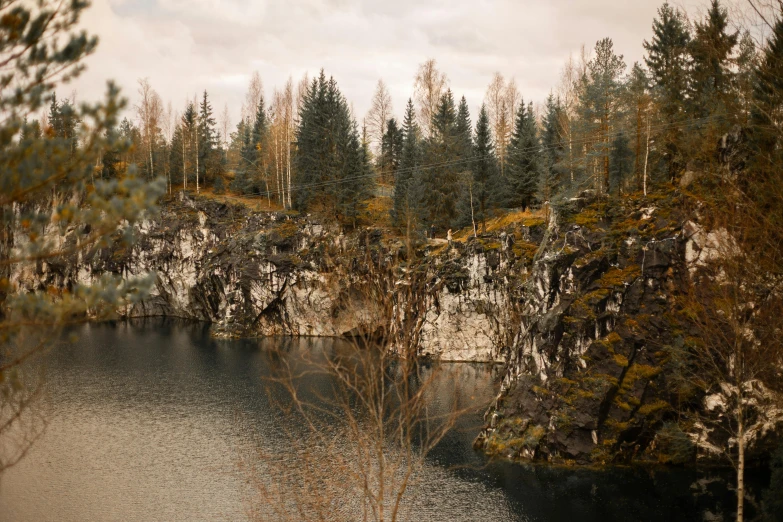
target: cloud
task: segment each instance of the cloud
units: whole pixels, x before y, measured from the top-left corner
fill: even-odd
[[[97,99],[104,92],[106,79],[114,79],[134,103],[137,78],[147,77],[163,98],[181,110],[185,101],[207,88],[217,113],[227,104],[235,124],[238,118],[247,82],[253,71],[260,71],[268,99],[274,86],[282,86],[290,75],[297,79],[307,71],[313,77],[321,67],[333,75],[360,117],[367,111],[377,78],[383,78],[391,90],[396,114],[401,117],[407,98],[412,95],[413,78],[419,64],[429,58],[436,58],[457,97],[465,95],[475,117],[491,77],[497,71],[515,79],[525,99],[541,102],[558,81],[560,70],[571,52],[576,52],[583,43],[590,49],[598,39],[610,36],[628,65],[642,58],[642,40],[650,37],[652,21],[660,0],[640,0],[625,3],[614,0],[552,0],[546,3],[530,0],[294,0],[96,0],[83,19],[84,26],[102,40],[96,53],[87,59],[88,71],[63,91],[77,90],[80,99]]]

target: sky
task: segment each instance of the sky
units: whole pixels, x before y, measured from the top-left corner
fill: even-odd
[[[261,74],[266,99],[292,75],[296,82],[306,71],[312,78],[322,67],[328,76],[333,76],[361,122],[369,107],[377,81],[382,77],[391,92],[395,116],[401,118],[407,99],[413,95],[413,79],[419,64],[430,58],[436,59],[456,97],[466,96],[474,120],[495,71],[515,80],[525,101],[542,102],[558,82],[564,63],[584,45],[591,49],[600,38],[612,37],[616,52],[623,55],[627,66],[643,59],[642,41],[651,37],[653,20],[662,0],[210,0],[95,0],[83,17],[82,26],[101,39],[97,51],[85,61],[89,69],[73,83],[62,88],[59,95],[94,101],[104,94],[106,81],[113,78],[133,106],[137,99],[137,79],[146,77],[165,102],[181,113],[186,101],[207,89],[216,114],[228,105],[232,126],[236,124],[250,77],[255,70]],[[692,18],[702,12],[707,0],[682,0],[673,3],[685,7]]]

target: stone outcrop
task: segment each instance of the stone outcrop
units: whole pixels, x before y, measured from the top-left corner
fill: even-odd
[[[705,430],[700,421],[680,422],[678,412],[691,410],[690,419],[709,416],[708,399],[687,383],[682,370],[686,362],[686,340],[699,334],[683,316],[682,297],[692,274],[715,256],[719,245],[732,244],[724,231],[705,232],[684,209],[690,207],[684,195],[674,192],[642,199],[627,198],[612,206],[585,193],[560,209],[558,222],[552,224],[533,264],[521,298],[521,329],[507,360],[501,390],[486,417],[487,425],[474,444],[490,454],[512,459],[588,464],[645,460],[666,463],[690,463],[696,458],[719,459],[713,448],[720,445],[718,431]],[[780,412],[769,407],[758,415],[768,419],[767,438],[773,438],[773,425],[781,420]]]
[[[548,221],[528,217],[496,226],[492,233],[453,243],[429,242],[409,258],[400,240],[385,238],[381,230],[369,228],[347,234],[314,218],[275,213],[256,213],[243,206],[224,204],[212,200],[181,198],[165,205],[159,217],[139,225],[133,247],[96,248],[78,258],[50,260],[35,267],[19,267],[11,278],[23,289],[66,287],[111,273],[132,277],[152,272],[158,277],[149,297],[120,313],[128,317],[172,316],[210,322],[214,336],[344,336],[385,328],[383,313],[361,288],[377,263],[391,268],[395,280],[391,292],[410,284],[414,274],[426,274],[423,301],[416,318],[418,355],[448,361],[503,362],[501,391],[486,415],[487,425],[476,440],[476,447],[503,458],[588,463],[642,460],[679,463],[692,461],[699,445],[708,449],[713,443],[697,424],[685,429],[674,420],[682,392],[678,372],[688,327],[678,316],[677,300],[692,274],[731,241],[723,231],[703,231],[683,194],[676,191],[612,204],[587,192],[558,208]],[[61,241],[73,241],[78,229]]]
[[[368,328],[379,320],[373,303],[355,289],[369,263],[381,256],[386,264],[399,265],[398,277],[404,282],[407,263],[399,253],[403,245],[382,240],[381,231],[367,228],[347,235],[310,217],[294,217],[281,213],[256,213],[243,206],[218,203],[212,200],[184,198],[165,204],[159,216],[138,226],[136,241],[131,245],[92,250],[78,258],[57,260],[18,270],[13,279],[23,289],[66,287],[82,282],[86,283],[108,273],[134,277],[153,272],[158,277],[149,297],[119,313],[127,317],[168,316],[211,322],[214,336],[231,337],[286,335],[291,336],[345,336]],[[535,250],[528,226],[520,225],[520,244],[505,236],[502,242],[493,237],[455,244],[453,248],[437,243],[423,247],[411,269],[430,271],[432,279],[426,299],[426,315],[420,322],[420,354],[450,361],[505,361],[502,343],[509,323],[505,314],[510,293]],[[538,222],[535,235],[542,236],[543,226]],[[79,234],[75,228],[68,236]]]

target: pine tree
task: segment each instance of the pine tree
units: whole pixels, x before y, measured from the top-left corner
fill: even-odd
[[[666,3],[658,10],[658,17],[653,24],[653,39],[643,44],[647,54],[645,61],[655,85],[654,91],[665,127],[658,135],[657,142],[666,162],[669,177],[673,178],[684,166],[680,145],[682,138],[681,124],[684,119],[685,105],[689,89],[688,82],[690,67],[689,51],[691,39],[687,21],[683,13]]]
[[[76,107],[58,103],[52,94],[60,83],[73,79],[84,69],[83,59],[95,50],[98,38],[87,34],[80,18],[90,3],[82,1],[38,0],[31,2],[3,2],[0,29],[0,62],[4,63],[0,93],[0,223],[0,474],[19,462],[43,433],[45,408],[38,409],[34,404],[46,387],[41,355],[63,344],[62,328],[90,319],[108,318],[118,307],[132,306],[145,297],[156,278],[152,277],[124,277],[119,273],[60,282],[57,291],[45,284],[32,284],[12,275],[28,271],[49,274],[55,264],[103,256],[99,251],[119,241],[131,242],[134,224],[148,217],[164,187],[161,182],[146,183],[139,179],[132,168],[113,180],[94,179],[95,168],[104,152],[122,144],[110,141],[125,103],[114,84],[109,84],[105,101]],[[35,128],[23,121],[26,115],[39,114],[51,100],[50,125],[40,136]]]
[[[614,53],[612,40],[607,38],[597,42],[595,49],[595,57],[588,65],[590,73],[586,93],[587,118],[592,122],[595,133],[593,144],[588,155],[589,158],[595,157],[598,161],[599,167],[596,175],[599,189],[604,192],[608,192],[610,172],[611,130],[619,119],[622,106],[622,93],[623,85],[620,79],[625,67],[622,55],[618,56]]]
[[[525,209],[530,208],[535,201],[539,183],[542,178],[543,170],[543,161],[541,153],[541,148],[532,103],[526,107],[522,101],[517,115],[514,129],[509,146],[507,174],[508,184],[508,190],[505,195],[504,202],[505,207],[514,208],[519,207]]]

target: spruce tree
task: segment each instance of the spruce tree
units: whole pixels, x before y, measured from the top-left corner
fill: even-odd
[[[266,185],[266,173],[264,167],[264,157],[268,127],[266,111],[263,96],[261,96],[256,111],[255,121],[252,130],[250,144],[251,150],[247,150],[244,155],[248,164],[247,166],[248,172],[253,172],[254,184],[259,187]]]
[[[745,31],[742,36],[739,42],[736,60],[737,68],[735,79],[735,87],[734,91],[736,95],[738,108],[736,118],[737,122],[741,125],[747,125],[750,119],[753,97],[754,84],[756,80],[756,71],[758,64],[758,54],[754,40],[748,31]]]
[[[215,155],[216,149],[216,131],[215,129],[216,121],[213,116],[211,104],[208,99],[208,94],[206,89],[203,94],[201,103],[199,108],[198,127],[198,164],[199,172],[205,183],[212,180],[217,166],[215,162],[219,161],[219,156]]]
[[[395,172],[399,169],[402,153],[404,137],[404,131],[399,126],[395,118],[390,118],[386,125],[386,130],[381,140],[381,156],[380,163],[389,174],[381,173],[382,179],[394,179]]]
[[[547,97],[546,110],[543,121],[543,133],[541,139],[543,152],[542,153],[543,169],[540,184],[541,201],[550,201],[560,188],[560,172],[557,164],[564,151],[564,146],[561,136],[561,129],[562,109],[559,101],[551,94]]]
[[[395,173],[394,198],[394,204],[392,212],[392,220],[395,225],[404,228],[409,232],[416,227],[416,221],[419,211],[419,192],[415,190],[415,183],[420,177],[416,170],[421,161],[421,134],[417,122],[417,115],[411,99],[409,99],[403,121],[403,145],[399,168]]]
[[[645,61],[654,82],[654,91],[665,127],[658,135],[657,140],[658,146],[665,160],[669,177],[673,178],[685,166],[680,145],[683,134],[681,127],[683,122],[688,91],[688,81],[690,69],[689,49],[691,39],[687,21],[683,13],[666,3],[658,11],[658,17],[653,24],[653,39],[649,42],[645,41],[643,45],[647,53]]]
[[[749,147],[752,155],[752,176],[759,178],[767,178],[771,184],[777,176],[778,166],[783,164],[783,154],[781,154],[781,134],[778,123],[783,120],[783,14],[776,22],[755,74],[755,78],[752,103]],[[769,195],[778,193],[772,190],[765,194],[761,191],[755,196],[758,201],[766,201],[766,205],[774,205]]]
[[[476,198],[478,214],[475,218],[481,223],[482,232],[486,232],[486,221],[488,210],[494,206],[491,197],[493,186],[498,182],[499,174],[492,137],[489,119],[486,106],[482,104],[477,121],[475,136],[475,147],[474,151],[475,159],[472,170],[473,171],[474,191]]]
[[[102,156],[101,161],[101,177],[105,179],[116,179],[119,173],[119,157],[122,145],[119,141],[119,132],[117,128],[113,126],[106,130],[106,141],[112,145],[107,147]]]
[[[542,178],[544,162],[542,158],[541,149],[532,103],[527,107],[521,102],[509,146],[507,171],[508,189],[505,195],[504,206],[511,208],[529,209],[535,202],[539,183]]]
[[[457,131],[457,114],[452,91],[448,90],[442,96],[433,118],[432,135],[425,145],[424,164],[432,165],[421,171],[422,197],[421,217],[424,221],[441,229],[449,228],[458,215],[458,205],[462,190],[460,174],[462,165],[454,159],[459,158],[461,145]]]
[[[732,56],[739,39],[739,33],[728,31],[729,22],[727,10],[721,6],[719,0],[712,0],[705,21],[695,23],[693,39],[690,44],[693,66],[691,78],[691,116],[701,118],[715,114],[725,113],[733,103],[730,98],[733,81]]]
[[[469,159],[471,158],[473,150],[472,129],[472,125],[466,98],[463,96],[460,101],[458,108],[455,129],[458,143],[459,159],[467,161],[460,166],[465,170],[469,169]]]
[[[367,198],[371,196],[373,183],[368,153],[362,143],[356,123],[352,118],[347,102],[340,92],[334,79],[327,80],[322,69],[318,78],[314,80],[303,100],[297,137],[298,146],[295,158],[295,181],[298,189],[294,195],[296,208],[307,209],[317,206],[343,223],[355,226]]]
[[[185,142],[185,152],[183,160],[183,169],[185,170],[184,183],[186,189],[187,181],[196,181],[197,150],[198,130],[198,116],[196,108],[193,102],[189,102],[182,117],[182,124]]]
[[[624,185],[627,178],[633,170],[633,152],[630,147],[630,141],[625,133],[621,131],[617,135],[612,142],[610,157],[610,189],[613,188],[619,196],[622,194]]]
[[[171,143],[169,145],[169,155],[170,175],[172,183],[179,183],[179,181],[183,179],[183,142],[184,138],[182,125],[177,124],[172,135]]]

